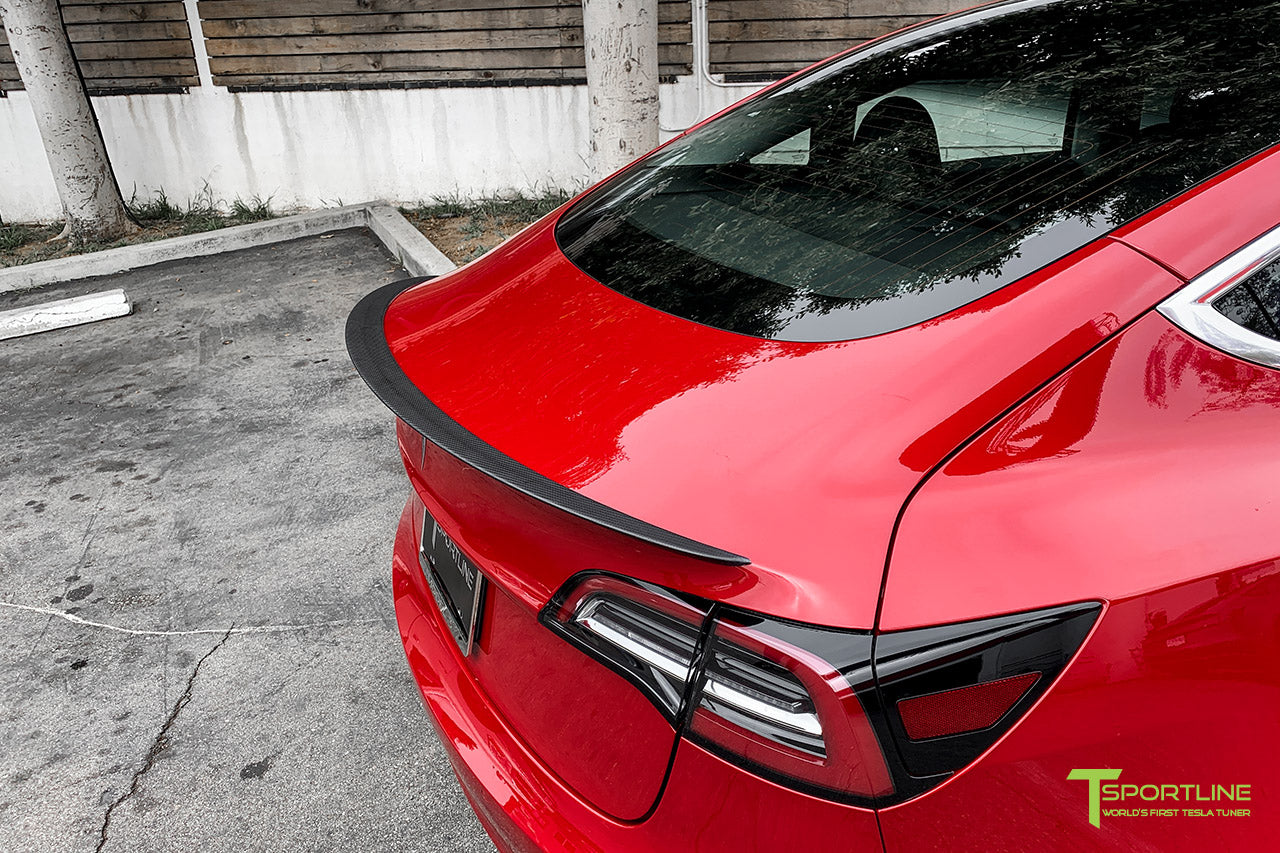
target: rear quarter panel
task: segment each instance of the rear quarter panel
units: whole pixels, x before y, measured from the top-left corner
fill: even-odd
[[[1088,599],[1105,599],[1108,609],[1076,660],[1036,708],[984,757],[934,792],[880,814],[888,851],[947,849],[960,836],[974,849],[1266,850],[1280,829],[1276,760],[1280,749],[1280,477],[1280,372],[1252,365],[1202,345],[1153,312],[1098,349],[969,444],[921,489],[904,514],[891,560],[880,628],[892,630]],[[1066,779],[1074,768],[1120,768],[1123,785],[1250,785],[1248,802],[1146,799],[1102,803],[1100,827],[1089,824],[1087,782]],[[1108,816],[1108,808],[1148,809],[1147,814]],[[1215,809],[1246,809],[1247,814],[1217,814]]]

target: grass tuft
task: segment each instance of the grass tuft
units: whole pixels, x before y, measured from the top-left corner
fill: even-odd
[[[255,194],[247,201],[238,197],[232,202],[230,216],[233,220],[243,223],[260,221],[274,218],[276,214],[271,207],[271,197],[263,198]]]
[[[456,193],[443,196],[436,196],[429,202],[424,201],[412,206],[400,208],[402,212],[425,219],[442,219],[467,217],[474,221],[487,219],[503,221],[534,221],[560,206],[574,196],[572,191],[560,189],[549,189],[535,194],[517,192],[472,200],[466,200]]]
[[[17,224],[8,225],[0,224],[0,268],[11,266],[21,262],[30,262],[26,259],[41,260],[52,256],[60,251],[63,244],[48,243],[61,231],[60,226],[27,225]]]
[[[153,223],[164,223],[180,221],[184,216],[183,209],[171,202],[163,189],[159,189],[151,199],[140,201],[137,197],[136,190],[126,205],[129,212],[136,221],[142,225]]]
[[[457,263],[465,263],[481,256],[511,234],[559,207],[573,197],[574,191],[559,189],[547,189],[533,193],[515,192],[483,198],[468,200],[455,193],[401,208],[401,212],[438,243],[447,256]],[[454,224],[448,224],[450,220],[461,220]]]
[[[228,205],[218,199],[206,181],[201,190],[183,205],[171,199],[162,188],[147,198],[139,198],[136,188],[126,204],[127,211],[142,228],[141,233],[118,243],[71,246],[65,241],[48,242],[60,232],[59,226],[0,225],[0,267],[32,262],[168,237],[205,232],[238,224],[260,221],[278,216],[271,206],[271,197],[264,198],[255,195],[248,199],[238,197]]]
[[[12,251],[23,246],[36,241],[40,236],[34,227],[22,225],[6,225],[0,227],[0,251]]]

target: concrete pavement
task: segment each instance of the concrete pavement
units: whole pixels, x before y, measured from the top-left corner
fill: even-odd
[[[351,230],[0,297],[0,309],[122,286],[136,305],[132,316],[0,342],[0,851],[359,850],[492,851],[455,782],[405,665],[391,612],[389,574],[390,541],[407,486],[395,452],[391,417],[367,391],[348,362],[341,339],[346,312],[360,295],[405,273],[367,231]]]

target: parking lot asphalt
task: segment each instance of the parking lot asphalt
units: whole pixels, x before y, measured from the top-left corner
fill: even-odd
[[[360,382],[342,346],[344,317],[360,295],[405,274],[366,231],[354,230],[4,296],[0,310],[122,286],[136,305],[132,316],[0,343],[0,851],[343,850],[492,851],[458,787],[404,662],[392,612],[389,570],[392,537],[407,488],[395,449],[392,418]]]

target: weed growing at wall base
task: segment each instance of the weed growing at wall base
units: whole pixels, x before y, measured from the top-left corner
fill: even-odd
[[[479,257],[521,229],[562,205],[576,194],[573,190],[551,188],[530,194],[519,192],[471,200],[465,199],[456,194],[441,196],[399,210],[454,263],[462,264]]]
[[[148,197],[139,198],[136,188],[126,205],[130,214],[142,229],[139,233],[122,240],[106,244],[87,244],[72,248],[65,240],[55,240],[61,229],[59,225],[0,225],[0,268],[172,237],[205,232],[227,227],[270,219],[278,215],[271,205],[271,197],[264,198],[255,195],[247,199],[237,197],[229,202],[220,201],[206,182],[200,192],[183,203],[174,201],[162,188]]]

